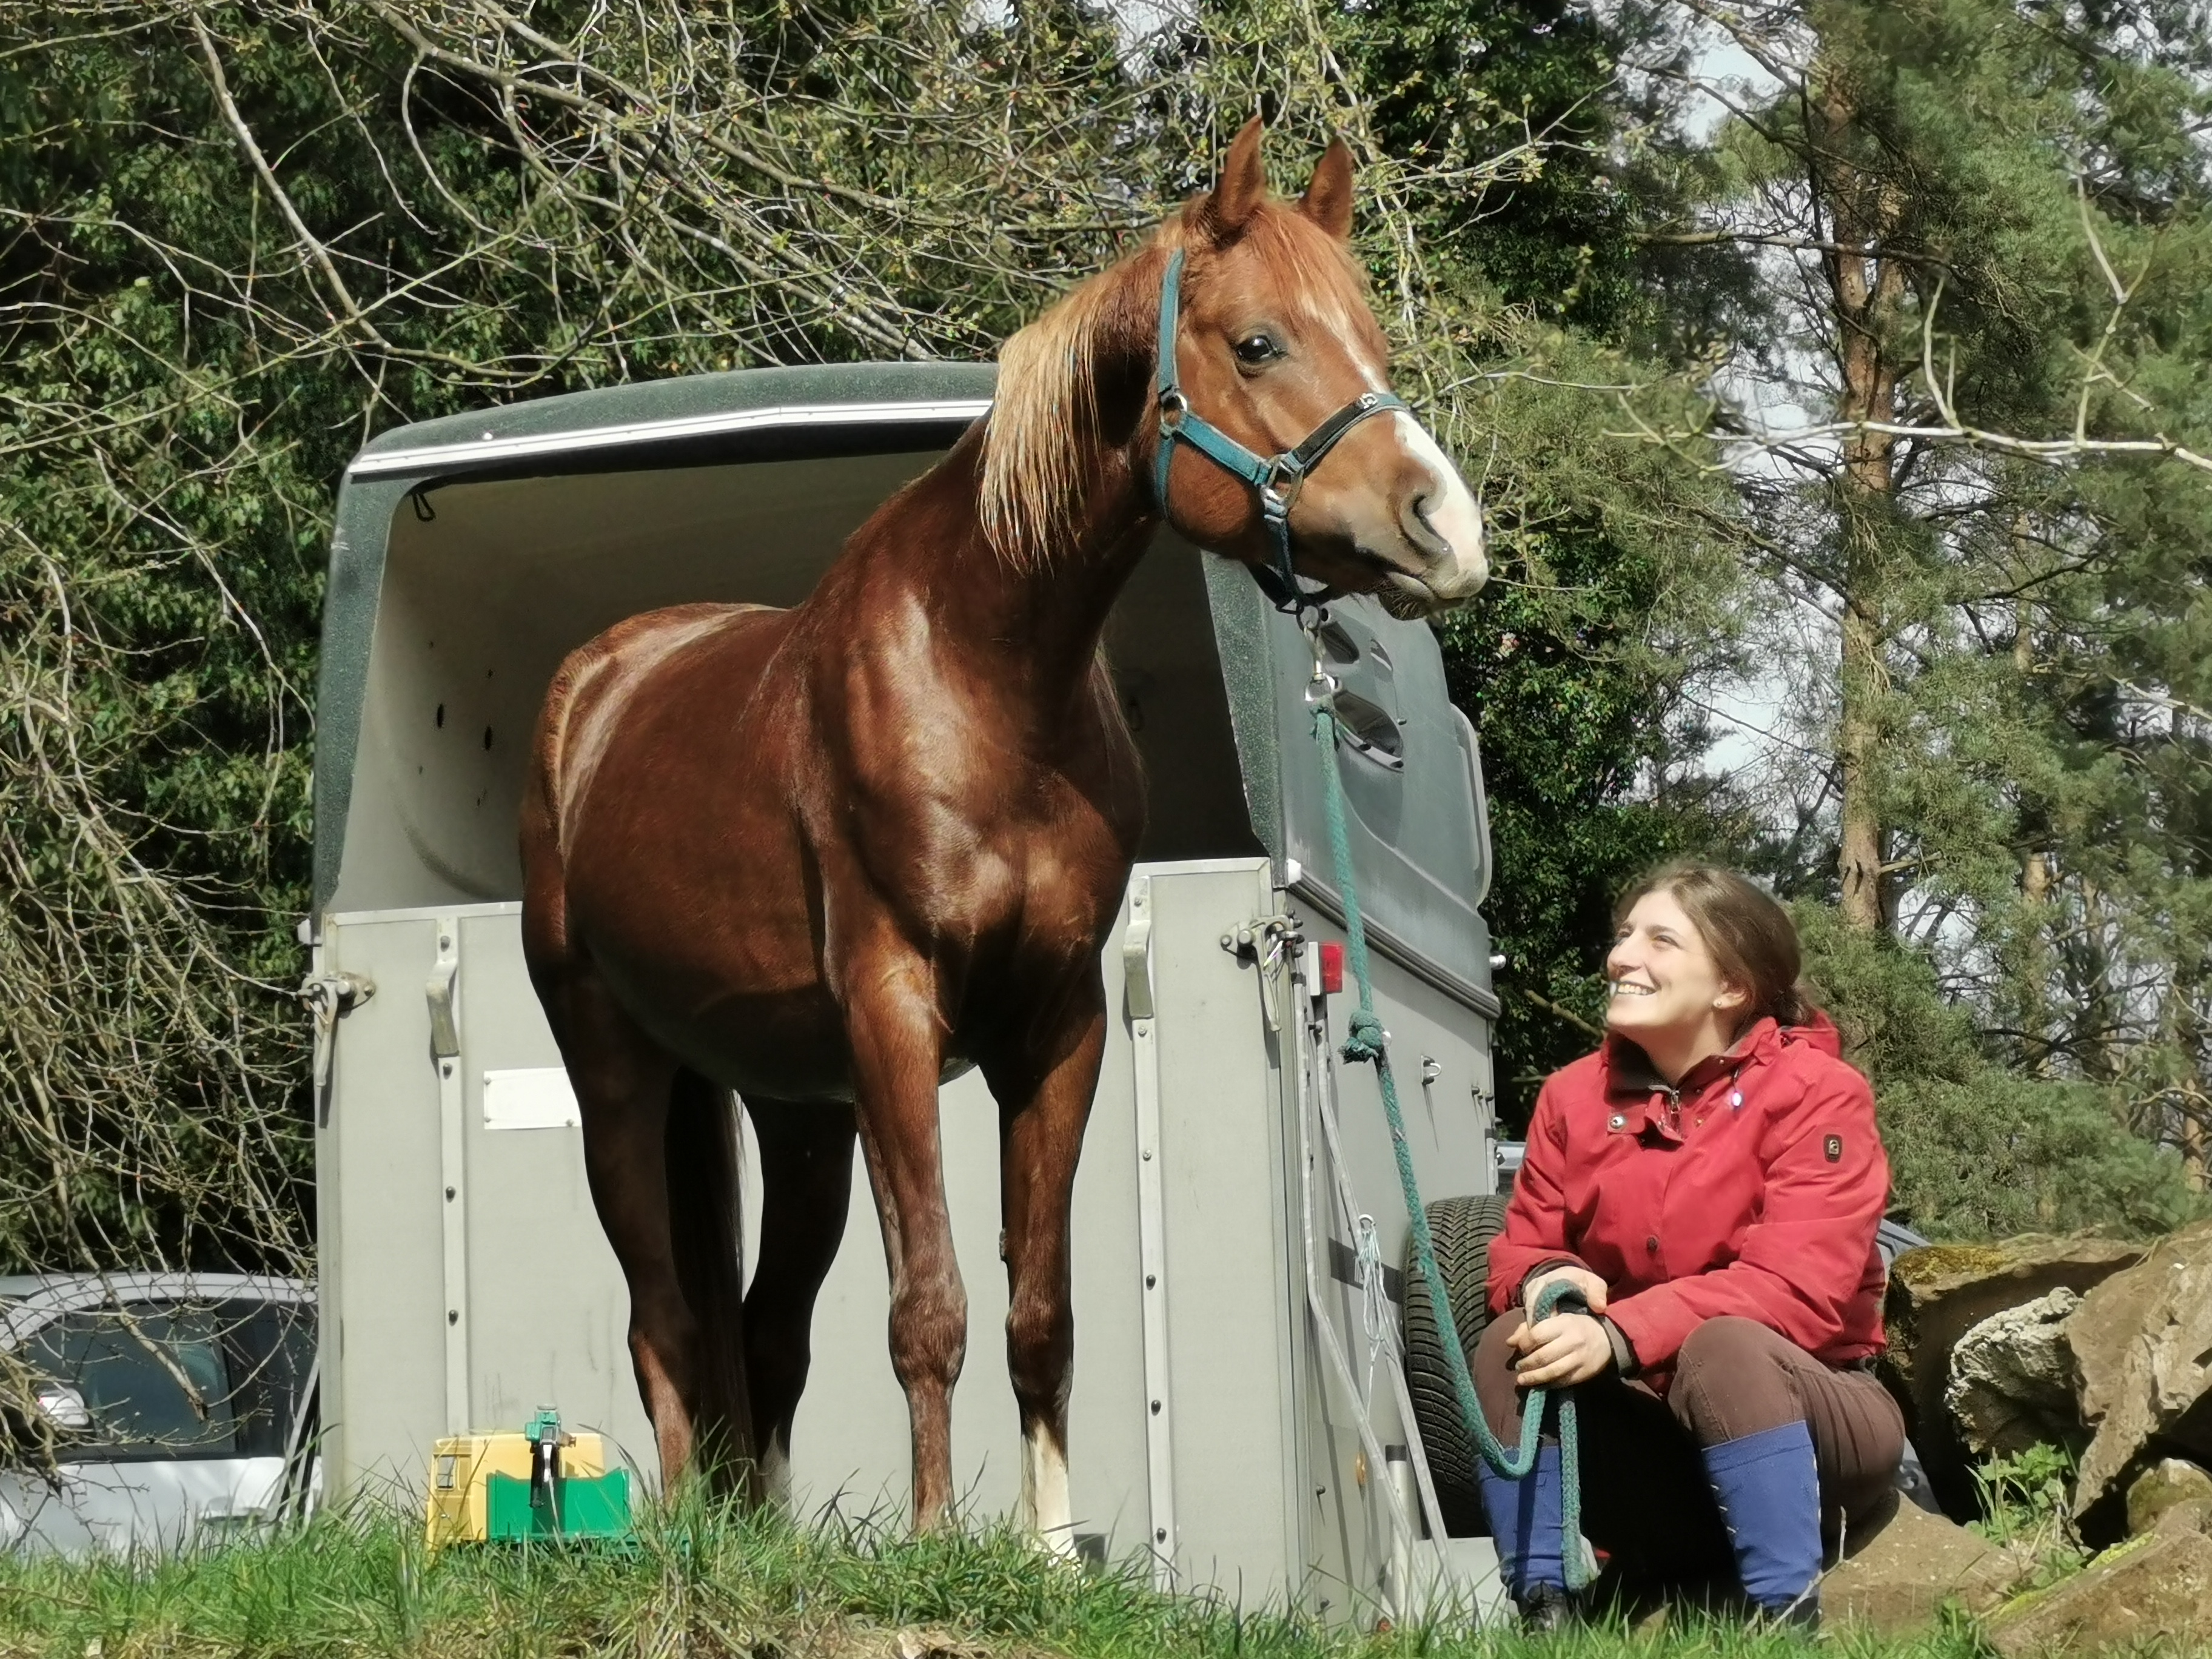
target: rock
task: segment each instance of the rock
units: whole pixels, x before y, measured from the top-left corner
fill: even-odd
[[[1824,1619],[1840,1624],[1857,1622],[1884,1636],[1908,1633],[1934,1624],[1946,1602],[1955,1602],[1971,1612],[1984,1613],[1998,1605],[2032,1571],[2032,1565],[1954,1523],[1908,1503],[1900,1503],[1879,1525],[1845,1542],[1847,1558],[1824,1575],[1820,1590]]]
[[[2078,1453],[2088,1437],[2079,1415],[2077,1370],[2063,1328],[2082,1298],[2063,1285],[2033,1301],[1993,1315],[1965,1332],[1954,1345],[1944,1400],[1948,1412],[1966,1449],[1976,1459],[2014,1455],[2040,1442],[2063,1445]]]
[[[2079,1573],[2041,1592],[2025,1596],[2000,1612],[1986,1627],[1990,1643],[2006,1657],[2042,1656],[2161,1644],[2177,1653],[2201,1653],[2212,1644],[2212,1538],[2201,1531],[2174,1529],[2130,1540],[2096,1559]]]
[[[2153,1457],[2176,1453],[2212,1462],[2212,1220],[2193,1224],[2159,1242],[2142,1261],[2112,1276],[2087,1294],[2066,1326],[2067,1338],[2081,1378],[2080,1401],[2084,1419],[2095,1432],[2081,1462],[2075,1502],[2077,1523],[2093,1542],[2118,1538],[2125,1522],[2124,1497],[2133,1474]]]
[[[2153,1529],[2155,1534],[2195,1531],[2212,1537],[2212,1500],[2195,1500],[2177,1504],[2166,1509],[2159,1515]]]
[[[2125,1501],[2129,1534],[2140,1535],[2158,1527],[2164,1516],[2177,1506],[2195,1504],[2212,1504],[2212,1474],[2196,1465],[2179,1459],[2162,1459],[2136,1478],[2128,1489]]]
[[[2061,1286],[2081,1295],[2144,1256],[2142,1246],[2094,1237],[2026,1236],[1985,1245],[1935,1245],[1904,1253],[1893,1264],[1885,1314],[1890,1348],[1881,1374],[1905,1410],[1909,1431],[1926,1468],[1936,1498],[1954,1518],[1970,1518],[1978,1511],[1967,1453],[1942,1405],[1954,1346],[1966,1332],[1997,1313],[2037,1300]]]

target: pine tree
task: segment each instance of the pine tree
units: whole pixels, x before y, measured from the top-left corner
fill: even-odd
[[[2212,478],[2172,456],[2212,432],[2200,368],[2212,266],[2205,158],[2190,134],[2203,125],[2212,46],[2202,14],[2188,7],[2014,5],[2008,0],[1829,0],[1758,7],[1692,0],[1686,8],[1759,64],[1771,89],[1742,103],[1711,155],[1685,159],[1709,181],[1705,215],[1659,234],[1662,243],[1743,249],[1757,303],[1742,314],[1738,380],[1806,412],[1808,427],[1767,439],[1738,474],[1765,537],[1777,613],[1817,611],[1832,654],[1799,724],[1820,757],[1794,805],[1800,833],[1773,854],[1785,884],[1832,898],[1849,931],[1924,951],[1946,994],[1978,1018],[1987,1054],[2034,1079],[2094,1085],[2110,1114],[2190,1154],[2191,1179],[2203,1184],[2206,725],[2203,720],[2203,539]]]

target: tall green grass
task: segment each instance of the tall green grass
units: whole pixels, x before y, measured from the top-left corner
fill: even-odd
[[[429,1555],[415,1522],[370,1510],[328,1515],[272,1535],[205,1546],[158,1559],[0,1559],[0,1652],[70,1659],[136,1659],[147,1656],[328,1656],[332,1659],[434,1655],[440,1659],[523,1659],[523,1656],[744,1656],[745,1659],[1426,1659],[1426,1656],[1695,1656],[1734,1659],[1803,1653],[1799,1640],[1705,1620],[1638,1634],[1615,1626],[1551,1640],[1438,1626],[1370,1634],[1325,1627],[1285,1610],[1156,1593],[1133,1569],[1081,1570],[1044,1562],[1023,1539],[1005,1531],[910,1538],[869,1523],[806,1529],[769,1516],[743,1516],[695,1501],[653,1516],[629,1549],[456,1547]],[[1848,1634],[1825,1640],[1823,1651],[1868,1659],[1983,1659],[1987,1649],[1962,1625],[1900,1644]]]

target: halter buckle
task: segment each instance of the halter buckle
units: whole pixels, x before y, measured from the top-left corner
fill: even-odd
[[[1181,425],[1189,409],[1188,399],[1179,389],[1170,387],[1161,391],[1158,395],[1158,403],[1159,416],[1164,425],[1172,428]]]

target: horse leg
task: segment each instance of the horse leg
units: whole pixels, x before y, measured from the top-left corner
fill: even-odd
[[[968,1312],[944,1192],[938,1115],[942,1047],[930,966],[902,945],[887,943],[839,975],[851,988],[845,1011],[854,1069],[860,1137],[882,1227],[890,1289],[890,1341],[892,1365],[908,1400],[912,1435],[914,1525],[918,1532],[939,1526],[951,1498],[951,1396],[963,1363]]]
[[[750,1504],[763,1498],[747,1378],[738,1150],[734,1099],[729,1091],[685,1068],[673,1077],[664,1140],[670,1239],[679,1287],[695,1322],[692,1348],[695,1450],[717,1490],[735,1490]]]
[[[672,1225],[669,1184],[669,1118],[678,1065],[641,1032],[587,970],[563,975],[544,999],[580,1110],[587,1181],[602,1226],[623,1271],[630,1296],[629,1343],[641,1398],[653,1426],[665,1491],[672,1489],[690,1464],[701,1397],[696,1355],[701,1323],[684,1293]]]
[[[1000,1106],[1004,1246],[1010,1292],[1006,1328],[1008,1362],[1022,1429],[1021,1522],[1056,1553],[1073,1556],[1073,1520],[1067,1470],[1067,1409],[1074,1366],[1070,1233],[1073,1188],[1082,1138],[1097,1085],[1106,1034],[1103,1006],[1094,996],[1037,1056],[1003,1066],[986,1066],[986,1077]]]
[[[744,1304],[746,1372],[763,1479],[769,1501],[788,1507],[791,1430],[811,1364],[811,1321],[817,1297],[838,1251],[848,1212],[856,1130],[852,1109],[842,1102],[787,1102],[747,1096],[744,1103],[756,1132],[763,1194],[759,1256]]]

